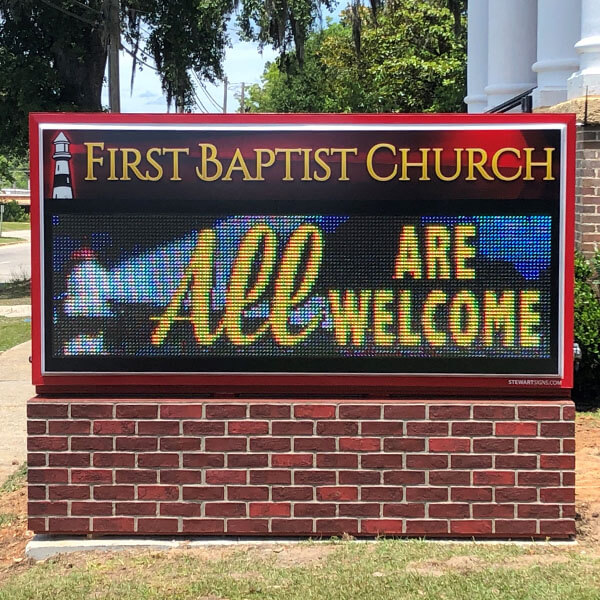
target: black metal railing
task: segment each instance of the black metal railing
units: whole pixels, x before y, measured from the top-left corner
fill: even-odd
[[[533,87],[510,99],[484,112],[487,113],[504,113],[520,106],[522,113],[532,113],[532,98],[531,94],[535,87]]]

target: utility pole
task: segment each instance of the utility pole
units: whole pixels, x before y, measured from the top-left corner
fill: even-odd
[[[227,113],[227,104],[228,84],[228,80],[227,76],[225,76],[223,82],[224,86],[223,107],[223,113]]]
[[[111,112],[120,112],[120,87],[119,64],[120,38],[120,0],[104,0],[105,10],[105,14],[108,24],[108,36],[109,88],[109,94],[110,108]]]
[[[240,112],[245,114],[245,83],[241,81],[241,108]]]

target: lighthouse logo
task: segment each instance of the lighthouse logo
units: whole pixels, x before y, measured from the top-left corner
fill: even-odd
[[[60,132],[53,141],[54,147],[53,159],[55,163],[52,198],[55,199],[73,199],[72,183],[70,169],[70,160],[72,156],[69,150],[70,142],[63,132]]]

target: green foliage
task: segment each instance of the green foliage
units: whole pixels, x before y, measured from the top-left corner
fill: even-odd
[[[27,215],[23,208],[14,200],[12,200],[4,204],[3,220],[10,222],[26,222],[28,219]]]
[[[590,264],[581,254],[577,253],[575,257],[574,328],[574,336],[582,351],[582,358],[575,376],[574,396],[576,401],[598,403],[600,396],[600,295],[598,286],[600,273],[600,253],[597,253],[594,259]]]
[[[13,156],[0,155],[0,188],[13,187],[24,189],[28,188],[28,177],[29,167],[27,159]]]
[[[277,64],[268,65],[263,76],[263,84],[250,89],[247,110],[255,112],[454,112],[462,110],[465,82],[466,45],[463,9],[457,11],[461,27],[456,27],[456,14],[449,9],[447,0],[405,0],[400,3],[390,0],[379,9],[376,19],[371,10],[358,6],[343,12],[340,23],[330,24],[322,31],[312,33],[307,39],[302,62],[293,52]]]
[[[0,496],[9,493],[13,492],[25,485],[27,476],[27,464],[23,463],[20,467],[7,478],[0,486]]]

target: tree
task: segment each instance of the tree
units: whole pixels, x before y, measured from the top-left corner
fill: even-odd
[[[30,111],[101,111],[101,93],[107,57],[108,0],[0,0],[0,124],[0,151],[10,147],[24,153],[27,143],[27,116]],[[168,102],[174,101],[177,108],[184,109],[193,106],[193,87],[190,75],[192,71],[205,80],[213,81],[222,77],[222,62],[228,41],[227,24],[238,0],[120,0],[123,45],[134,55],[135,66],[140,67],[150,56],[155,62]],[[334,0],[241,0],[240,23],[246,38],[258,40],[262,44],[272,44],[285,54],[293,44],[301,57],[303,43],[322,5],[329,7]]]
[[[312,33],[306,41],[303,69],[296,59],[292,68],[281,63],[268,65],[263,76],[263,84],[250,89],[247,110],[277,112],[454,112],[462,110],[462,99],[465,93],[466,34],[464,24],[464,1],[454,0],[451,8],[447,0],[389,0],[383,5],[377,5],[376,9],[353,5],[344,11],[339,23],[330,23],[324,31]],[[461,27],[455,26],[457,14]]]

